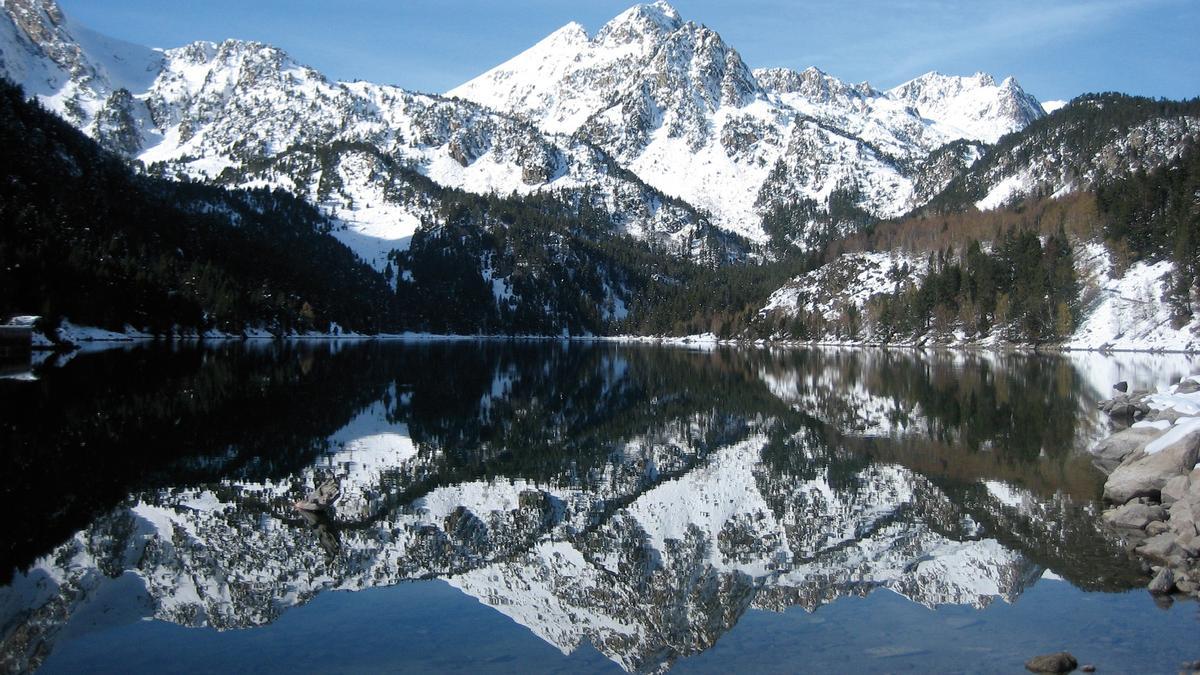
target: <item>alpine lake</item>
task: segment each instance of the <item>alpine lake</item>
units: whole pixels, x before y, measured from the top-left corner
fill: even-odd
[[[253,341],[213,345],[143,344],[39,358],[31,372],[0,378],[0,457],[6,514],[0,521],[0,669],[51,673],[414,672],[1020,672],[1030,656],[1065,650],[1102,672],[1171,673],[1200,656],[1200,611],[1194,601],[1151,597],[1148,570],[1100,520],[1103,477],[1086,450],[1112,428],[1096,406],[1118,380],[1149,389],[1200,369],[1200,357],[1141,354],[1004,354],[968,351],[797,349],[543,341]],[[307,513],[294,504],[331,479],[342,493],[331,510]]]

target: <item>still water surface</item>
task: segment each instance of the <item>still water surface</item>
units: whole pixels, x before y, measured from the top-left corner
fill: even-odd
[[[1172,672],[1200,655],[1200,616],[1190,600],[1162,608],[1143,589],[1148,577],[1098,519],[1102,478],[1081,451],[1109,430],[1094,406],[1117,379],[1148,387],[1200,368],[1200,362],[1182,356],[1046,356],[896,351],[686,349],[571,343],[364,343],[148,347],[81,355],[36,369],[37,381],[0,380],[0,439],[10,517],[0,520],[0,662],[5,670],[56,672],[439,672],[760,671],[764,672],[1015,671],[1032,654],[1066,649],[1107,672]],[[306,518],[290,505],[329,477],[340,480],[343,495],[332,514]]]

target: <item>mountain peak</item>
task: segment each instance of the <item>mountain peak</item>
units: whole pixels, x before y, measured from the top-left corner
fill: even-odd
[[[538,44],[565,44],[576,45],[588,42],[590,38],[584,26],[577,22],[573,21],[566,24],[555,31],[539,42]]]
[[[1013,77],[1006,78],[997,86],[994,76],[980,71],[971,76],[953,76],[931,71],[890,90],[888,95],[915,107],[923,117],[940,121],[952,135],[993,143],[1006,133],[1018,130],[1045,114],[1039,102],[1023,90]]]
[[[679,13],[669,4],[662,0],[653,3],[635,5],[608,22],[597,34],[597,39],[601,41],[626,43],[651,37],[662,37],[679,29],[684,23]]]

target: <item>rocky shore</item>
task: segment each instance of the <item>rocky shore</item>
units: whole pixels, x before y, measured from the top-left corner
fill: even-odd
[[[1164,596],[1174,593],[1200,596],[1200,430],[1200,375],[1194,375],[1157,392],[1139,391],[1128,392],[1126,383],[1117,383],[1115,397],[1101,403],[1101,407],[1116,423],[1129,425],[1101,441],[1092,451],[1096,464],[1109,475],[1104,488],[1104,499],[1110,505],[1103,515],[1106,522],[1124,534],[1136,552],[1148,562],[1155,575],[1147,588],[1153,593]]]

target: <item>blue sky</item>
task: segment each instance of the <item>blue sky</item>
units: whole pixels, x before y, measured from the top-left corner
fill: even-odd
[[[1200,97],[1200,0],[737,0],[680,0],[672,3],[686,19],[709,25],[739,51],[751,67],[783,66],[801,69],[812,64],[842,79],[888,88],[932,69],[959,75],[984,70],[998,77],[1014,75],[1026,89],[1043,100],[1066,98],[1088,91],[1116,91],[1174,98]],[[256,0],[58,0],[65,11],[89,27],[112,36],[156,47],[175,47],[197,39],[251,38],[282,47],[298,59],[337,79],[365,79],[432,93],[449,89],[520,52],[565,23],[575,20],[592,32],[633,2],[604,0]]]

